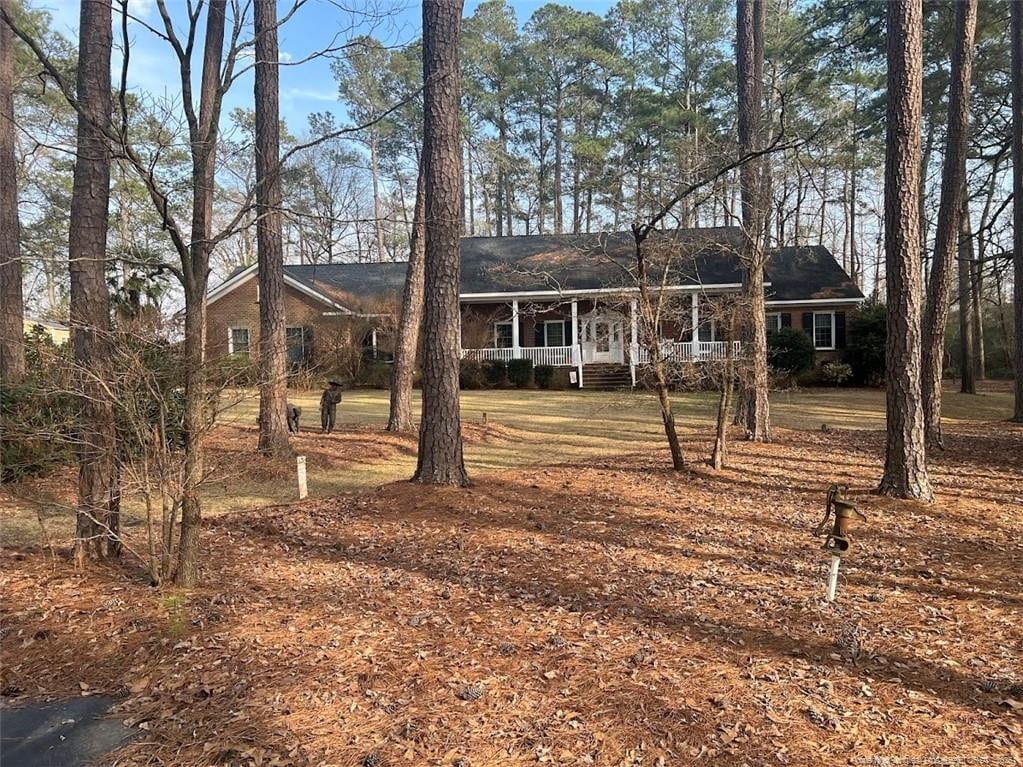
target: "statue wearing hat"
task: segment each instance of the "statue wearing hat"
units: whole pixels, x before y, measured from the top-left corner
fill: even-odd
[[[328,434],[332,432],[335,424],[337,405],[342,401],[343,395],[343,391],[342,384],[336,381],[328,381],[328,388],[323,391],[320,402],[321,424],[321,431]]]

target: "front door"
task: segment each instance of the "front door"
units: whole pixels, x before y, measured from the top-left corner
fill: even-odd
[[[584,361],[591,363],[622,363],[624,359],[624,352],[622,330],[623,324],[621,320],[603,317],[593,317],[585,324],[584,347]]]

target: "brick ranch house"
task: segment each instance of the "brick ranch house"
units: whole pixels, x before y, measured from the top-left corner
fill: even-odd
[[[462,356],[483,361],[528,358],[535,363],[567,368],[580,388],[585,380],[604,380],[610,371],[635,384],[637,371],[648,359],[637,338],[633,237],[630,231],[597,235],[540,235],[462,238],[461,247]],[[404,285],[405,262],[285,265],[285,294],[289,362],[293,365],[324,366],[332,348],[355,344],[374,354],[386,347]],[[728,340],[709,313],[716,297],[740,291],[742,235],[738,228],[705,228],[659,233],[649,241],[655,281],[673,307],[659,326],[663,350],[669,360],[697,362],[724,357]],[[812,339],[819,362],[838,357],[846,342],[846,318],[865,297],[823,245],[778,248],[769,255],[765,286],[768,330],[790,327],[802,328]],[[208,294],[208,357],[255,353],[258,341],[258,295],[255,265],[239,270]]]

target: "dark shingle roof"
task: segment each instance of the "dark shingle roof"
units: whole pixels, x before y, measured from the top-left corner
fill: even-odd
[[[767,266],[767,277],[771,284],[766,290],[767,300],[782,301],[829,299],[847,298],[851,300],[861,299],[865,296],[855,285],[825,246],[810,246],[784,247],[771,253]]]
[[[463,238],[461,242],[461,294],[522,293],[560,290],[567,292],[619,287],[633,284],[621,267],[634,268],[634,241],[631,231],[596,235],[561,235]],[[743,243],[739,228],[704,228],[651,234],[647,251],[655,265],[651,273],[659,275],[656,263],[658,248],[664,242],[682,243],[684,256],[673,261],[670,285],[729,285],[741,282],[741,268],[737,255]],[[797,300],[823,298],[848,298],[852,300],[864,297],[824,246],[785,247],[773,253],[767,265],[768,300]],[[288,275],[348,306],[356,306],[368,300],[393,300],[401,295],[407,267],[406,262],[301,265],[286,265]]]

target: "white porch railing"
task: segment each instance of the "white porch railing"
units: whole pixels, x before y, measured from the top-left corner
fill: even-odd
[[[499,360],[507,362],[514,358],[526,358],[531,359],[534,365],[571,366],[575,364],[573,357],[573,346],[550,346],[548,347],[520,347],[517,352],[512,348],[462,349],[462,357],[479,361],[486,361]]]
[[[661,341],[661,353],[665,361],[673,362],[702,361],[717,361],[727,359],[728,342],[723,341],[709,342],[685,342]],[[648,348],[639,345],[635,355],[637,364],[649,364],[650,358]],[[741,349],[741,343],[733,340],[733,355],[738,357]]]
[[[520,347],[517,351],[512,348],[496,348],[462,349],[463,358],[481,361],[501,360],[507,362],[514,358],[527,358],[532,360],[535,365],[549,365],[559,367],[569,367],[577,364],[575,356],[578,352],[577,346],[558,346],[556,347]],[[728,342],[723,341],[709,342],[687,342],[661,341],[661,352],[664,359],[670,362],[680,362],[721,361],[727,358]],[[634,350],[635,364],[649,364],[650,358],[648,350],[642,346],[637,346]],[[739,357],[742,343],[733,340],[733,355]]]

